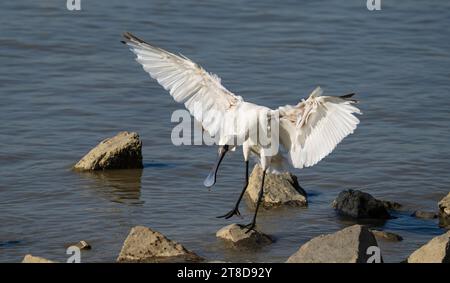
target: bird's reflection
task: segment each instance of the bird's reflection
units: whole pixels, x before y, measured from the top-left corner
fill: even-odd
[[[115,170],[101,171],[85,172],[79,173],[84,177],[94,181],[90,186],[94,190],[110,200],[110,201],[132,205],[144,204],[140,199],[141,191],[141,183],[142,169],[127,169],[125,170]]]

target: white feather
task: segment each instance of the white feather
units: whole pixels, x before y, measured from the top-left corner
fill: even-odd
[[[283,145],[289,152],[289,159],[294,167],[298,168],[309,167],[314,165],[329,154],[347,135],[353,133],[359,123],[359,119],[354,116],[354,114],[361,114],[360,110],[353,105],[353,101],[338,97],[321,96],[322,92],[321,88],[316,88],[307,99],[294,106],[287,105],[279,108],[281,115],[281,123],[280,140]]]
[[[322,96],[322,89],[318,86],[305,101],[304,99],[296,105],[288,105],[272,110],[266,107],[246,102],[240,97],[227,90],[222,84],[218,76],[207,72],[198,65],[183,55],[179,56],[151,45],[126,32],[125,42],[136,55],[136,59],[143,67],[164,89],[168,90],[175,101],[182,103],[210,135],[220,144],[243,145],[243,153],[246,160],[251,152],[258,157],[263,168],[283,168],[286,158],[296,168],[311,167],[330,153],[344,138],[355,130],[359,122],[354,114],[360,114],[360,110],[353,105],[354,101],[343,97]],[[260,136],[256,137],[251,133],[264,121],[265,116],[280,113],[279,128],[279,136],[275,137],[273,132],[268,140],[260,140]],[[278,138],[286,152],[279,151],[270,155],[262,145],[266,145],[268,141],[274,144],[274,138]],[[271,129],[261,129],[264,134]]]
[[[204,129],[212,136],[219,138],[219,143],[223,144],[227,142],[225,136],[231,136],[233,133],[226,131],[232,127],[224,126],[226,121],[219,118],[227,116],[229,112],[236,111],[243,102],[242,97],[234,95],[223,86],[220,79],[217,75],[209,73],[185,56],[181,55],[179,56],[149,44],[128,33],[125,34],[126,42],[132,52],[136,54],[136,61],[140,63],[145,71],[153,78],[165,89],[169,91],[174,100],[185,104],[185,106],[196,119],[201,122]],[[242,115],[233,115],[242,119],[247,118]],[[236,121],[239,125],[244,121]],[[195,107],[202,108],[195,111]]]

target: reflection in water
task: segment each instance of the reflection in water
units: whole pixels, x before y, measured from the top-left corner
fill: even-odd
[[[16,245],[21,243],[20,241],[16,240],[11,240],[7,241],[0,241],[0,247],[8,247]]]
[[[141,185],[142,169],[128,169],[124,170],[112,170],[104,171],[82,172],[78,173],[82,176],[94,181],[89,187],[107,198],[113,202],[123,203],[132,205],[143,204],[144,202],[140,200],[141,190]]]
[[[343,224],[344,226],[348,226],[356,224],[362,225],[366,225],[372,228],[380,228],[384,226],[388,220],[386,219],[372,219],[368,218],[364,219],[357,219],[350,217],[338,214],[336,214],[337,218],[337,221]],[[391,218],[396,220],[396,217]]]
[[[144,166],[144,168],[171,168],[175,167],[175,164],[166,163],[158,162],[148,162],[143,164]]]

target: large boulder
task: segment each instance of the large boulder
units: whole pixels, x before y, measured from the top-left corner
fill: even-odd
[[[297,177],[288,172],[276,174],[267,172],[265,177],[264,188],[264,193],[261,204],[264,208],[271,208],[283,205],[294,206],[300,206],[302,207],[307,206],[307,194],[300,186],[297,180]],[[253,206],[257,203],[259,193],[262,179],[262,168],[257,164],[254,168],[249,179],[249,183],[245,193]]]
[[[247,229],[237,224],[231,224],[222,228],[216,233],[216,237],[217,237],[223,240],[234,248],[241,249],[256,249],[261,247],[265,245],[271,244],[273,241],[271,237],[255,230],[251,230],[247,233]]]
[[[444,227],[450,227],[450,193],[442,199],[438,204],[439,208],[439,221],[441,226]]]
[[[22,263],[55,263],[55,262],[41,257],[30,255],[32,254],[28,254],[23,258]]]
[[[81,159],[74,167],[74,169],[82,171],[93,170],[118,169],[130,169],[143,168],[142,157],[142,144],[137,133],[133,132],[121,132],[114,137],[106,139],[101,142]]]
[[[385,204],[383,201],[375,199],[374,197],[367,193],[356,190],[347,190],[341,192],[338,196],[333,202],[332,205],[336,210],[339,214],[355,218],[364,219],[387,219],[391,218],[391,216],[386,208]]]
[[[158,232],[142,226],[137,226],[132,228],[124,243],[117,260],[119,262],[193,262],[202,261],[203,258],[188,250],[180,244],[167,238],[162,234]]]
[[[300,247],[301,248],[286,261],[289,263],[367,263],[373,255],[373,251],[370,248],[377,250],[378,246],[377,242],[374,236],[367,227],[359,225],[353,225],[337,232],[333,234],[325,235],[321,235],[312,239]],[[380,261],[382,261],[380,253]]]
[[[436,237],[431,240],[426,244],[421,247],[410,255],[407,260],[408,263],[450,263],[450,231],[447,231],[447,233]]]

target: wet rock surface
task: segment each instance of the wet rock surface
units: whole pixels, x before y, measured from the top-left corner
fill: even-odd
[[[287,261],[289,263],[366,263],[371,255],[367,253],[369,247],[379,247],[374,236],[367,227],[360,225],[353,225],[332,234],[318,236],[309,241],[301,246],[299,250],[290,257]]]
[[[272,208],[284,205],[291,206],[298,206],[303,207],[307,206],[307,194],[300,186],[296,176],[288,172],[278,174],[272,173],[266,173],[264,185],[264,193],[261,206],[265,208]],[[255,205],[257,201],[260,189],[262,178],[262,170],[259,165],[255,165],[250,177],[248,186],[246,191],[246,195],[251,204]]]
[[[132,169],[143,168],[142,157],[142,144],[137,133],[133,132],[121,132],[114,137],[106,139],[101,142],[84,156],[74,167],[75,170],[84,171],[114,169]]]
[[[376,199],[374,197],[367,193],[357,190],[347,190],[341,192],[335,200],[333,201],[332,206],[339,214],[350,217],[360,219],[388,219],[392,218],[387,209],[384,202]]]
[[[178,243],[169,239],[162,234],[149,228],[142,226],[137,226],[132,228],[124,243],[118,258],[116,262],[196,262],[201,261],[204,259],[193,252],[186,249],[185,247]]]
[[[408,257],[407,262],[410,263],[450,263],[450,230],[444,234],[434,238],[414,252]]]
[[[216,233],[216,237],[223,240],[234,248],[241,249],[256,249],[261,247],[272,243],[273,239],[269,236],[258,231],[252,230],[247,233],[247,229],[238,224],[231,224],[222,228]]]

